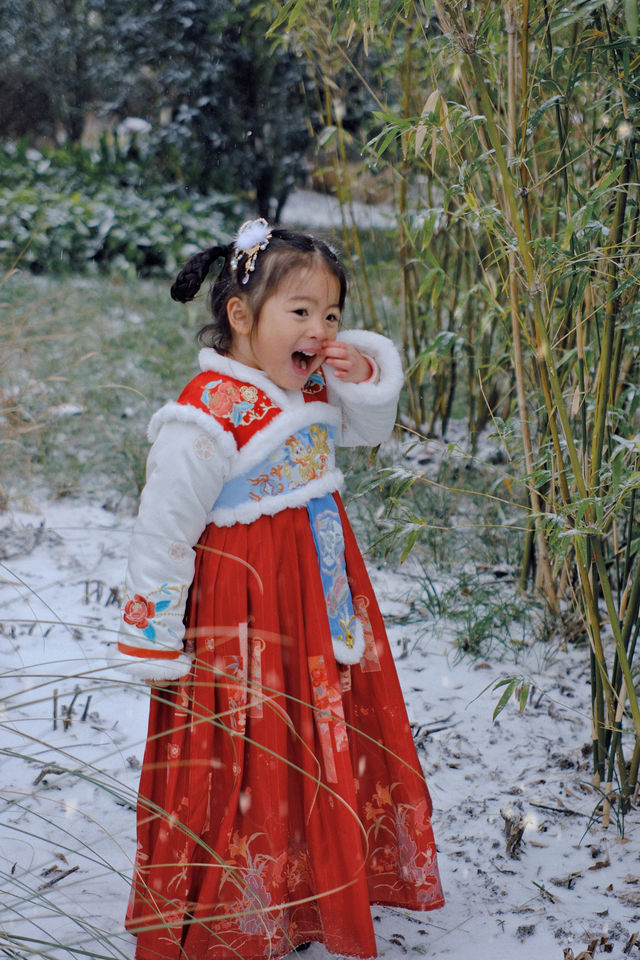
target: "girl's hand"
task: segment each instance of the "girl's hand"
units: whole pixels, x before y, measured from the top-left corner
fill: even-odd
[[[346,382],[359,383],[369,379],[372,373],[371,366],[366,358],[351,344],[336,340],[326,340],[323,344],[323,350],[325,357],[324,362],[333,368],[333,372],[336,377]]]

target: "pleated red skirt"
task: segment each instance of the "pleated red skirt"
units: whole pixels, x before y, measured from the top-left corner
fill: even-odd
[[[261,960],[280,957],[305,941],[321,941],[331,953],[364,958],[377,956],[370,903],[389,904],[417,910],[436,909],[444,904],[431,825],[431,801],[416,754],[402,696],[382,620],[361,555],[338,497],[343,524],[347,570],[356,612],[365,625],[366,652],[358,666],[340,666],[334,659],[317,557],[305,507],[226,528],[208,526],[200,539],[187,613],[188,641],[195,649],[194,667],[186,680],[153,691],[138,805],[138,850],[126,926],[137,935],[137,960]]]

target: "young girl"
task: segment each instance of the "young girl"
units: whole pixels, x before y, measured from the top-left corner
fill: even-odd
[[[171,296],[183,302],[193,299],[211,266],[224,261],[211,292],[212,323],[201,330],[200,373],[151,419],[147,478],[130,550],[120,648],[136,676],[154,685],[138,807],[138,851],[126,927],[137,936],[137,960],[265,960],[320,940],[333,953],[365,958],[377,956],[370,902],[426,911],[443,905],[430,817],[431,803],[414,747],[382,619],[359,551],[338,494],[343,479],[334,462],[334,445],[377,444],[390,434],[403,377],[397,352],[385,337],[365,331],[338,332],[346,293],[345,273],[333,250],[316,238],[275,228],[258,219],[244,224],[232,245],[212,248],[193,257],[177,277]]]

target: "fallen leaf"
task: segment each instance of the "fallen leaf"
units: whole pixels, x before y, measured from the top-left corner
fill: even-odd
[[[640,906],[640,892],[633,892],[629,893],[622,893],[618,894],[618,899],[625,903],[635,906]]]
[[[582,871],[575,871],[565,877],[551,877],[550,880],[554,885],[561,887],[565,887],[568,889],[573,889],[576,879],[582,876]]]

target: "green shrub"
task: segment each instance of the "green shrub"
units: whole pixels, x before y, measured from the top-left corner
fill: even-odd
[[[35,272],[65,273],[95,271],[135,272],[143,275],[171,273],[197,249],[211,244],[225,235],[225,215],[234,206],[231,199],[219,194],[204,196],[185,192],[184,188],[160,186],[151,176],[145,185],[143,166],[116,156],[92,160],[88,152],[75,148],[44,153],[14,145],[0,147],[0,259],[5,270],[17,265]]]

